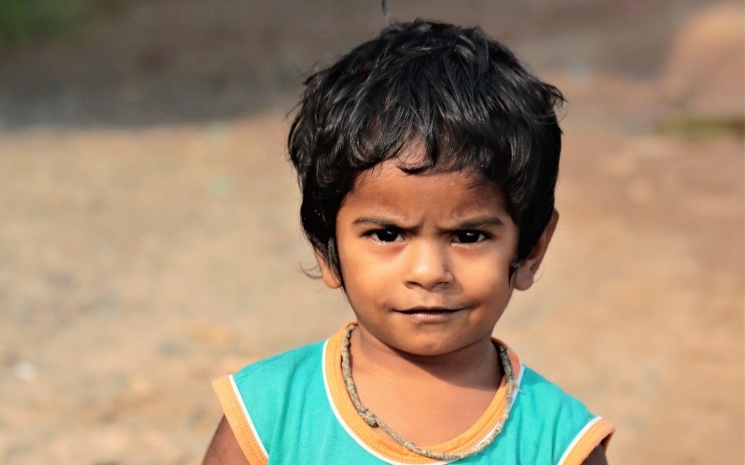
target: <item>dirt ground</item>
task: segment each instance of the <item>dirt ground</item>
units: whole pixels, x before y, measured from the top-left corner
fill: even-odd
[[[158,1],[129,4],[96,12],[94,20],[59,40],[18,50],[0,50],[0,462],[9,465],[46,463],[106,465],[199,463],[220,414],[209,381],[261,357],[324,338],[353,317],[342,297],[301,273],[313,260],[298,225],[299,196],[283,145],[302,74],[318,60],[349,48],[384,25],[376,1]],[[539,281],[529,292],[516,295],[496,331],[530,365],[618,426],[608,454],[611,464],[744,464],[744,309],[743,16],[742,3],[626,0],[612,3],[596,1],[534,2],[426,2],[390,2],[394,15],[405,21],[417,15],[468,24],[481,23],[487,32],[508,42],[544,79],[562,88],[569,100],[563,125],[566,139],[557,201],[562,218]]]

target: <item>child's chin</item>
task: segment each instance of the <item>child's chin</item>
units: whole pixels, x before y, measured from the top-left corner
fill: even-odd
[[[413,341],[408,341],[395,348],[400,352],[412,356],[419,357],[434,358],[444,356],[456,352],[461,348],[459,344],[453,343],[446,343],[441,339],[439,340],[435,339],[430,341],[425,340]]]

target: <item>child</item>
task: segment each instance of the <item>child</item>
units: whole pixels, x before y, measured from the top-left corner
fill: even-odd
[[[553,201],[562,139],[554,108],[564,100],[560,92],[525,71],[510,51],[478,30],[418,20],[385,28],[378,38],[361,45],[334,64],[311,75],[289,136],[289,153],[302,189],[301,223],[313,247],[325,285],[343,290],[357,319],[324,342],[310,345],[252,364],[236,374],[216,380],[214,386],[224,412],[204,464],[429,464],[456,461],[466,464],[605,464],[604,449],[615,428],[527,367],[504,344],[490,336],[514,290],[530,289],[558,221]]]

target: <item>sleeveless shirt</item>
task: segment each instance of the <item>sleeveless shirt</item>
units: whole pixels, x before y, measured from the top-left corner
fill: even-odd
[[[430,459],[419,455],[398,444],[385,440],[369,427],[355,409],[347,393],[342,374],[340,351],[343,329],[326,341],[301,347],[252,364],[233,375],[225,376],[214,381],[213,386],[224,413],[250,465],[309,464],[339,465],[406,464],[442,464],[450,462]],[[521,363],[517,356],[508,349],[518,386],[510,413],[503,430],[489,446],[479,453],[458,461],[460,464],[538,465],[542,464],[579,465],[599,443],[605,448],[615,428],[605,419],[592,415],[583,404]],[[432,451],[454,454],[468,450],[486,438],[496,425],[505,406],[506,396],[506,382],[504,378],[491,403],[480,419],[468,431],[441,445],[424,447]]]

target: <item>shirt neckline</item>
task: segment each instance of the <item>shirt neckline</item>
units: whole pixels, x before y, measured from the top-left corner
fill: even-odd
[[[351,323],[347,323],[324,344],[323,363],[323,373],[326,392],[333,411],[344,428],[358,443],[370,452],[393,463],[416,464],[427,464],[444,463],[417,454],[401,445],[387,441],[376,433],[360,416],[349,397],[342,375],[340,354],[343,333]],[[469,429],[455,438],[441,444],[425,447],[434,452],[446,452],[453,454],[467,451],[485,439],[496,426],[505,408],[506,396],[506,380],[504,376],[497,392],[484,413]],[[521,364],[516,354],[508,347],[508,352],[518,386],[522,369]],[[494,343],[506,347],[500,340],[493,339]]]

